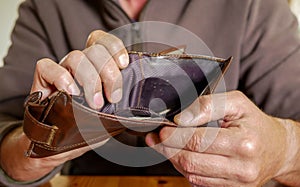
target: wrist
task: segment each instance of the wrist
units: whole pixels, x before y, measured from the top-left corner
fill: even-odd
[[[286,130],[286,146],[285,159],[281,168],[278,172],[274,179],[279,182],[290,186],[296,186],[300,185],[299,179],[300,171],[300,146],[299,148],[300,142],[300,127],[299,123],[291,120],[280,120],[280,121],[282,125]]]
[[[29,146],[30,142],[24,134],[21,126],[13,130],[6,135],[1,143],[0,152],[0,158],[1,158],[0,162],[2,170],[12,179],[22,182],[25,181],[34,181],[41,178],[50,172],[55,168],[53,167],[43,167],[43,163],[39,159],[35,159],[31,158],[25,156],[25,152]]]

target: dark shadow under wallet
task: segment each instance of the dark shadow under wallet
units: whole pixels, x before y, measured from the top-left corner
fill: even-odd
[[[113,104],[106,102],[105,106],[98,111],[91,109],[85,101],[84,95],[78,96],[72,96],[63,91],[58,91],[47,99],[41,100],[42,96],[42,92],[36,92],[29,95],[25,103],[24,125],[23,128],[25,133],[32,142],[28,150],[28,156],[33,157],[46,157],[97,143],[126,131],[139,134],[150,132],[163,126],[177,126],[172,120],[174,116],[191,104],[198,96],[212,93],[220,79],[223,75],[231,62],[232,58],[224,59],[212,57],[182,54],[175,54],[171,55],[135,52],[129,52],[130,63],[128,67],[121,71],[123,80],[123,95],[122,100],[118,103]]]

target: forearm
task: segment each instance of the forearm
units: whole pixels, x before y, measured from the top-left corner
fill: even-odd
[[[285,164],[284,165],[278,173],[278,174],[274,179],[283,184],[290,186],[300,186],[300,122],[298,122],[290,120],[282,120],[281,122],[286,129],[287,131],[287,147]]]
[[[18,186],[27,187],[37,186],[42,184],[48,181],[61,170],[62,166],[59,166],[48,174],[44,176],[43,176],[37,180],[34,180],[23,182],[13,179],[7,172],[4,168],[0,167],[0,186]],[[11,116],[7,115],[5,115],[1,113],[0,116],[0,142],[2,143],[5,137],[7,139],[7,135],[12,132],[18,128],[21,129],[22,124],[22,120],[18,120]],[[10,148],[10,150],[17,150],[18,148],[13,147],[15,148]],[[21,162],[17,162],[18,165]],[[1,149],[3,148],[1,144]],[[1,154],[1,159],[3,158]],[[24,157],[24,154],[21,156]],[[7,155],[10,156],[12,155]]]
[[[52,165],[48,166],[42,160],[30,158],[25,156],[24,154],[28,147],[30,142],[25,136],[22,130],[22,127],[18,127],[13,130],[6,135],[1,143],[0,151],[1,161],[1,166],[5,173],[13,179],[20,181],[34,181],[39,179],[51,172],[54,168],[56,167]],[[39,170],[33,170],[38,169]]]

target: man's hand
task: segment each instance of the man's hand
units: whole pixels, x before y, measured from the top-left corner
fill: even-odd
[[[21,127],[16,129],[7,135],[3,141],[0,148],[1,152],[1,166],[4,171],[12,178],[18,181],[31,181],[39,179],[47,174],[52,171],[55,167],[59,166],[67,161],[75,158],[80,156],[86,152],[92,149],[100,146],[106,143],[108,141],[106,140],[98,143],[91,146],[84,147],[67,152],[52,156],[43,158],[32,158],[25,156],[25,153],[28,149],[30,142],[26,135],[24,133]]]
[[[297,160],[299,156],[299,128],[291,124],[287,124],[285,120],[281,120],[267,115],[260,110],[245,96],[241,93],[236,91],[223,94],[218,94],[211,96],[202,96],[183,112],[175,117],[175,122],[182,126],[190,128],[184,128],[164,127],[158,134],[151,133],[147,135],[146,140],[147,144],[170,159],[176,169],[180,172],[195,186],[261,186],[272,178],[286,175],[290,172],[294,171],[294,176],[298,174],[298,179],[300,166]],[[290,175],[289,180],[278,180],[291,185],[300,185],[296,178],[292,179]],[[199,127],[213,121],[218,121],[220,127]],[[223,99],[224,104],[220,103]]]
[[[43,99],[47,97],[57,90],[64,90],[71,94],[76,95],[80,93],[79,85],[82,87],[87,101],[91,108],[98,109],[104,105],[104,94],[108,101],[114,103],[119,101],[122,96],[122,78],[120,70],[128,66],[129,61],[128,54],[121,40],[110,34],[100,31],[92,32],[87,41],[86,48],[82,51],[72,51],[58,63],[50,59],[40,59],[37,63],[31,92],[42,91],[43,95]],[[29,158],[24,156],[25,151],[28,149],[30,142],[22,130],[22,128],[18,128],[7,135],[4,139],[1,145],[1,151],[0,155],[2,167],[8,175],[17,180],[22,181],[30,181],[38,179],[42,177],[58,166],[69,160],[77,157],[90,150],[92,147],[86,147],[46,158]],[[95,147],[103,145],[107,140],[94,145]]]
[[[50,59],[42,59],[37,62],[32,89],[31,92],[39,91],[43,91],[43,98],[47,97],[56,90],[64,90],[71,94],[79,94],[78,86],[75,81],[76,80],[83,89],[87,101],[90,106],[95,109],[99,109],[104,105],[104,101],[103,97],[104,93],[109,102],[114,103],[120,101],[122,94],[122,78],[120,69],[126,68],[129,62],[128,54],[121,40],[110,34],[100,31],[93,31],[88,39],[86,48],[82,51],[72,51],[61,60],[59,65]]]

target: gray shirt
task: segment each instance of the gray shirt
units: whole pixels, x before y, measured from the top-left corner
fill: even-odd
[[[296,89],[300,82],[299,76],[300,72],[300,42],[297,30],[297,21],[290,11],[286,1],[278,0],[209,0],[205,1],[195,0],[150,0],[142,11],[139,21],[155,21],[171,23],[183,27],[202,39],[215,56],[226,58],[233,55],[234,59],[225,77],[226,91],[239,89],[244,93],[260,108],[265,112],[271,115],[283,118],[300,119],[300,89]],[[109,31],[132,22],[115,1],[99,0],[27,0],[20,6],[18,19],[12,34],[12,44],[4,61],[4,66],[0,68],[0,120],[1,138],[11,129],[22,124],[24,100],[30,91],[35,65],[38,59],[46,57],[58,62],[71,50],[84,49],[86,40],[90,32],[97,29]],[[62,173],[71,174],[113,174],[172,175],[179,175],[169,163],[163,163],[156,166],[141,168],[122,167],[106,161],[91,151],[81,157],[66,163]],[[143,144],[143,140],[125,134],[118,138],[134,145]],[[155,52],[158,48],[144,46],[142,50]],[[100,149],[112,149],[113,144],[108,143]],[[117,36],[125,41],[127,33],[122,33]]]

